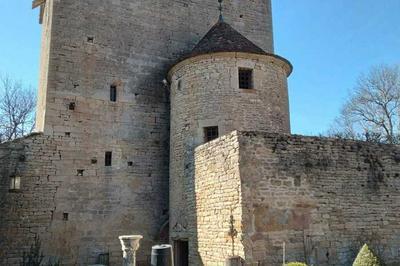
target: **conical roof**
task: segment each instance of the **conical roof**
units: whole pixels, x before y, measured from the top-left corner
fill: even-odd
[[[169,70],[169,76],[175,67],[182,62],[186,61],[186,60],[197,56],[209,54],[225,52],[242,53],[246,53],[262,55],[272,57],[276,59],[278,64],[280,64],[285,70],[288,76],[292,73],[293,68],[290,62],[284,58],[272,53],[268,53],[241,34],[227,23],[220,19],[197,44],[192,51],[178,60]]]
[[[205,54],[220,52],[240,52],[260,54],[268,54],[262,49],[242,35],[227,23],[219,20],[200,41],[194,48],[190,54],[186,58],[195,56]]]

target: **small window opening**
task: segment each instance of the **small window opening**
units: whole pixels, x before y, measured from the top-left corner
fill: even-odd
[[[71,133],[69,132],[65,132],[65,136],[68,137],[72,136],[71,135]]]
[[[117,101],[117,87],[115,85],[111,85],[110,88],[110,101],[115,102]]]
[[[87,42],[90,43],[94,43],[94,37],[92,36],[88,36],[87,38]]]
[[[97,164],[97,158],[92,158],[91,160],[91,164]]]
[[[105,166],[111,166],[112,164],[112,152],[108,151],[105,153]]]
[[[69,110],[75,110],[76,105],[75,102],[71,102],[70,104],[69,102]]]
[[[182,80],[179,80],[178,83],[177,87],[179,92],[180,91],[182,90]]]
[[[129,161],[128,164],[128,166],[133,166],[133,162],[131,161]]]
[[[253,87],[253,70],[251,69],[239,69],[239,88],[242,89],[252,89]]]
[[[68,221],[69,217],[69,214],[67,213],[63,213],[63,219],[64,221]]]
[[[210,127],[205,127],[204,130],[204,141],[207,142],[211,141],[217,138],[218,138],[219,134],[218,126],[214,126]]]
[[[110,265],[109,258],[109,253],[101,253],[103,254],[99,254],[98,257],[97,263],[100,265]]]
[[[13,176],[15,177],[11,177],[10,188],[11,191],[15,191],[20,190],[21,186],[21,178],[17,176]]]
[[[25,155],[21,155],[20,157],[19,155],[19,162],[25,162],[26,160],[26,156]]]
[[[77,172],[77,176],[83,176],[84,174],[84,170],[82,169],[78,169]]]

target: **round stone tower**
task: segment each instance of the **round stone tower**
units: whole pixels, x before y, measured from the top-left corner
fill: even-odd
[[[211,28],[190,54],[172,67],[168,76],[171,86],[170,191],[170,234],[173,239],[187,239],[190,234],[190,212],[187,208],[190,195],[194,193],[191,189],[191,169],[193,165],[194,148],[204,143],[235,130],[248,131],[264,131],[284,133],[290,133],[290,127],[287,78],[292,70],[291,64],[285,59],[276,55],[266,52],[242,35],[228,24],[221,20]]]

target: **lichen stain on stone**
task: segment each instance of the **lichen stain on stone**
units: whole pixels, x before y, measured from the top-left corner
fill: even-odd
[[[286,230],[302,230],[309,229],[309,225],[311,224],[311,213],[315,206],[309,204],[303,203],[299,203],[294,208],[286,209],[281,209],[271,208],[267,205],[263,205],[255,206],[254,215],[255,232],[272,232]]]

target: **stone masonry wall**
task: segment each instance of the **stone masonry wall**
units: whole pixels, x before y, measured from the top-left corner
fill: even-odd
[[[234,130],[259,130],[290,133],[289,110],[287,80],[289,66],[285,62],[270,56],[264,56],[241,53],[219,53],[196,57],[185,61],[174,67],[170,74],[171,82],[171,136],[170,189],[175,192],[170,194],[170,222],[172,227],[171,236],[181,238],[187,223],[186,219],[186,197],[191,194],[186,188],[191,179],[190,166],[193,161],[194,148],[204,142],[204,127],[218,126],[218,131],[221,136]],[[253,69],[253,89],[240,89],[238,78],[239,67]]]
[[[182,55],[189,51],[216,21],[218,17],[218,3],[214,1],[148,0],[144,1],[122,0],[47,0],[44,15],[39,96],[37,118],[37,131],[44,131],[44,138],[51,144],[22,144],[26,153],[39,150],[46,154],[55,152],[55,158],[46,156],[31,159],[33,165],[26,165],[27,176],[41,177],[39,181],[28,183],[28,177],[24,177],[23,191],[19,194],[4,193],[4,209],[15,210],[3,224],[0,239],[8,239],[3,247],[9,251],[22,240],[24,247],[29,246],[33,237],[22,238],[19,230],[14,234],[14,224],[22,224],[28,228],[36,228],[25,221],[35,220],[37,207],[26,203],[32,198],[40,202],[44,201],[39,233],[43,240],[43,247],[45,255],[61,257],[65,265],[87,265],[96,263],[99,255],[103,253],[109,254],[111,266],[121,262],[121,251],[117,236],[125,234],[144,234],[138,257],[140,264],[148,261],[152,245],[159,242],[160,232],[168,217],[169,100],[167,91],[162,82],[170,65]],[[225,3],[225,19],[245,35],[269,52],[273,52],[272,37],[272,20],[269,0],[235,1]],[[16,162],[10,158],[0,163],[4,172],[2,189],[7,191],[10,165]],[[8,262],[15,261],[17,254],[7,251],[1,254],[1,260]],[[13,144],[4,144],[5,153],[18,154],[20,149]],[[109,102],[110,86],[117,86],[117,102]],[[112,166],[104,166],[106,151],[112,151]],[[50,223],[49,210],[54,212]],[[38,170],[35,165],[46,165]],[[25,202],[20,204],[11,197]]]
[[[50,137],[41,135],[33,135],[29,137],[0,145],[0,247],[0,265],[19,265],[23,252],[28,252],[31,244],[36,235],[40,236],[43,243],[48,239],[48,230],[53,220],[57,218],[55,199],[55,195],[60,184],[59,180],[55,179],[56,170],[55,163],[60,161],[60,155],[57,147],[60,142],[59,140],[54,140]],[[11,178],[14,176],[21,177],[21,188],[18,192],[10,190]]]
[[[239,133],[240,172],[242,187],[244,245],[246,262],[267,265],[282,265],[282,243],[286,241],[286,254],[288,261],[305,261],[310,265],[351,265],[360,247],[366,242],[389,265],[399,265],[400,261],[400,149],[395,146],[383,145],[343,140],[251,132]]]
[[[48,254],[63,254],[65,264],[85,265],[95,263],[100,253],[109,253],[111,265],[120,263],[120,245],[116,237],[123,234],[144,234],[138,257],[139,263],[148,261],[152,245],[160,242],[159,235],[168,220],[169,105],[168,92],[162,82],[169,67],[179,58],[190,50],[218,19],[218,2],[211,0],[200,1],[164,0],[120,0],[116,1],[102,0],[46,0],[38,117],[38,130],[53,138],[63,137],[67,139],[59,149],[63,151],[61,161],[56,164],[57,170],[56,177],[61,183],[55,196],[56,208],[61,213],[69,213],[68,223],[61,221],[53,222],[49,229],[52,245],[45,248]],[[233,0],[225,2],[225,19],[242,33],[267,51],[273,52],[271,6],[269,0],[244,1]],[[112,167],[105,167],[104,161],[106,151],[112,151]],[[117,102],[110,102],[110,86],[117,86]]]
[[[139,263],[146,264],[151,244],[159,241],[161,225],[167,215],[157,212],[162,207],[156,205],[163,201],[161,186],[151,179],[152,171],[145,176],[140,176],[139,165],[132,167],[116,163],[110,167],[104,167],[104,158],[92,157],[90,143],[82,143],[74,135],[53,137],[39,134],[0,145],[0,175],[1,179],[0,210],[0,265],[17,265],[22,257],[22,253],[28,251],[36,234],[42,240],[42,251],[49,258],[59,258],[64,265],[89,265],[97,263],[100,254],[108,254],[110,258],[110,265],[116,265],[121,263],[122,254],[118,236],[126,234],[141,234],[145,237],[138,255]],[[11,176],[21,176],[21,191],[9,191]],[[114,161],[123,160],[115,153]],[[143,166],[147,161],[143,160]]]
[[[194,196],[190,198],[191,222],[190,230],[192,239],[198,241],[198,246],[190,247],[191,256],[198,256],[195,261],[207,265],[223,265],[226,258],[232,255],[239,255],[245,259],[246,265],[257,265],[274,266],[282,265],[282,244],[286,243],[286,261],[305,261],[308,265],[351,266],[363,243],[368,243],[375,253],[382,258],[387,265],[400,265],[400,147],[345,140],[299,136],[261,132],[239,132],[235,131],[209,143],[196,147],[193,184]],[[230,248],[232,231],[237,233],[235,239],[235,253]],[[228,218],[233,213],[233,224]]]
[[[206,144],[196,149],[195,158],[196,163],[194,169],[195,178],[192,183],[191,189],[188,191],[189,197],[190,222],[189,229],[191,233],[189,240],[192,245],[190,245],[190,265],[219,265],[223,266],[226,258],[234,255],[244,257],[244,253],[241,236],[242,232],[241,221],[242,214],[240,181],[239,174],[239,159],[237,135],[231,134]]]

